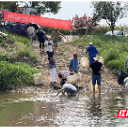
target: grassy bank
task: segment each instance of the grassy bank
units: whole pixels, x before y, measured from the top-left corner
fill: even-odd
[[[8,88],[13,88],[26,86],[33,85],[33,74],[36,73],[41,72],[41,71],[35,68],[39,61],[38,59],[40,59],[35,54],[28,38],[19,37],[14,35],[7,32],[4,32],[8,34],[9,40],[6,39],[1,36],[0,37],[0,90]],[[82,39],[81,38],[71,43],[73,45],[84,48],[86,51],[87,46],[90,41],[94,43],[94,44],[98,49],[100,55],[103,56],[105,66],[109,68],[113,73],[117,75],[118,73],[122,71],[126,72],[126,69],[123,68],[124,62],[128,54],[128,38],[124,37],[110,36],[105,36],[104,33],[110,30],[109,29],[108,27],[103,27],[93,35],[88,35]],[[120,28],[116,29],[122,30],[121,26]],[[68,61],[68,58],[64,58],[67,59]]]
[[[19,37],[11,34],[7,32],[4,33],[7,33],[9,38],[7,39],[6,39],[1,36],[0,39],[0,51],[1,49],[0,56],[0,90],[3,90],[9,88],[13,88],[26,86],[33,85],[33,74],[41,71],[35,68],[35,65],[39,62],[38,58],[33,51],[33,47],[30,44],[30,42],[28,38]]]
[[[126,37],[109,36],[106,36],[102,34],[103,35],[91,35],[86,37],[82,39],[79,39],[71,43],[72,44],[77,46],[80,47],[84,48],[86,51],[86,47],[87,47],[89,42],[93,42],[93,43],[97,48],[99,52],[100,55],[103,56],[104,60],[104,63],[106,67],[107,67],[116,75],[120,72],[122,71],[126,73],[126,69],[124,69],[124,64],[125,60],[128,55],[128,38]]]

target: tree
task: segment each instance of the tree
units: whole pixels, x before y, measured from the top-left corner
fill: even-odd
[[[58,12],[61,7],[60,6],[61,2],[57,1],[56,2],[54,1],[55,2],[51,1],[47,2],[48,1],[43,1],[41,2],[32,2],[32,7],[40,8],[41,10],[42,15],[43,14],[46,13],[50,13],[57,14]]]
[[[13,12],[15,12],[17,9],[16,1],[12,1],[14,2],[0,2],[0,4],[1,8],[5,8],[9,9]]]
[[[47,13],[51,13],[55,14],[58,13],[58,12],[61,7],[60,6],[61,2],[57,1],[58,2],[52,1],[44,1],[40,2],[42,1],[35,2],[37,1],[33,1],[31,2],[30,3],[31,7],[37,8],[40,9],[41,13],[43,14]],[[13,12],[15,12],[17,9],[18,4],[17,6],[18,1],[13,1],[15,2],[0,2],[1,8],[4,7],[2,8],[7,8],[11,10]],[[30,1],[26,2],[23,3],[26,3],[21,5],[28,7],[26,6],[28,6],[28,2]]]
[[[94,21],[93,21],[91,17],[87,17],[85,14],[83,17],[78,17],[78,15],[76,15],[76,16],[72,18],[73,24],[72,25],[71,32],[74,32],[80,35],[81,36],[85,35],[89,32],[91,32],[95,30],[97,28],[98,24]]]
[[[109,26],[112,32],[112,35],[115,27],[115,23],[117,22],[117,20],[127,16],[128,7],[128,3],[126,2],[118,2],[120,1],[116,2],[110,1],[106,2],[102,1],[96,1],[92,2],[92,5],[94,9],[93,10],[93,20],[96,21],[100,21],[102,19],[106,20],[106,22]]]

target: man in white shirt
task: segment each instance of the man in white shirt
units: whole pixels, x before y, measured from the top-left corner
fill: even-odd
[[[62,88],[61,88],[57,94],[58,95],[61,91],[62,93],[65,97],[65,92],[67,92],[67,94],[71,96],[72,95],[76,94],[77,90],[77,88],[71,84],[69,84],[65,83]]]

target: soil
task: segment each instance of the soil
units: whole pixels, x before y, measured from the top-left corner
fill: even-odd
[[[69,69],[68,65],[69,61],[73,56],[73,53],[76,52],[78,53],[78,58],[79,60],[83,57],[85,56],[85,49],[80,48],[72,45],[68,43],[65,43],[59,42],[58,46],[57,51],[58,52],[54,53],[54,57],[56,61],[56,67],[57,75],[60,71],[64,70],[68,70]],[[39,58],[40,63],[36,66],[37,68],[42,70],[43,72],[43,85],[49,85],[50,87],[50,72],[48,68],[48,58],[47,53],[40,53],[39,44],[38,40],[37,42],[36,40],[33,44],[35,55],[36,53]],[[102,82],[101,89],[105,91],[118,90],[124,90],[124,86],[118,84],[117,77],[118,76],[113,75],[111,71],[105,67],[103,72],[102,73]],[[88,67],[82,67],[81,63],[80,65],[79,63],[79,72],[83,73],[82,74],[82,81],[80,83],[78,88],[80,88],[88,90],[91,85],[91,74],[88,69]],[[59,84],[60,82],[57,76],[56,78],[57,84],[52,87],[56,88],[60,88],[60,86]]]

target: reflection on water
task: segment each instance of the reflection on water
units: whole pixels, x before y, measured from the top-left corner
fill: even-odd
[[[69,126],[87,126],[100,127],[109,126],[113,127],[118,126],[127,126],[128,124],[127,118],[117,118],[117,113],[119,109],[124,109],[128,108],[128,94],[125,94],[125,92],[105,92],[100,95],[98,94],[93,95],[92,93],[86,92],[80,92],[75,96],[70,96],[72,97],[67,96],[65,97],[61,95],[57,96],[56,95],[57,91],[50,89],[46,89],[44,86],[44,91],[39,93],[32,94],[16,93],[0,93],[0,126],[54,126],[62,126],[60,127]],[[116,100],[117,96],[122,98],[122,100]]]

